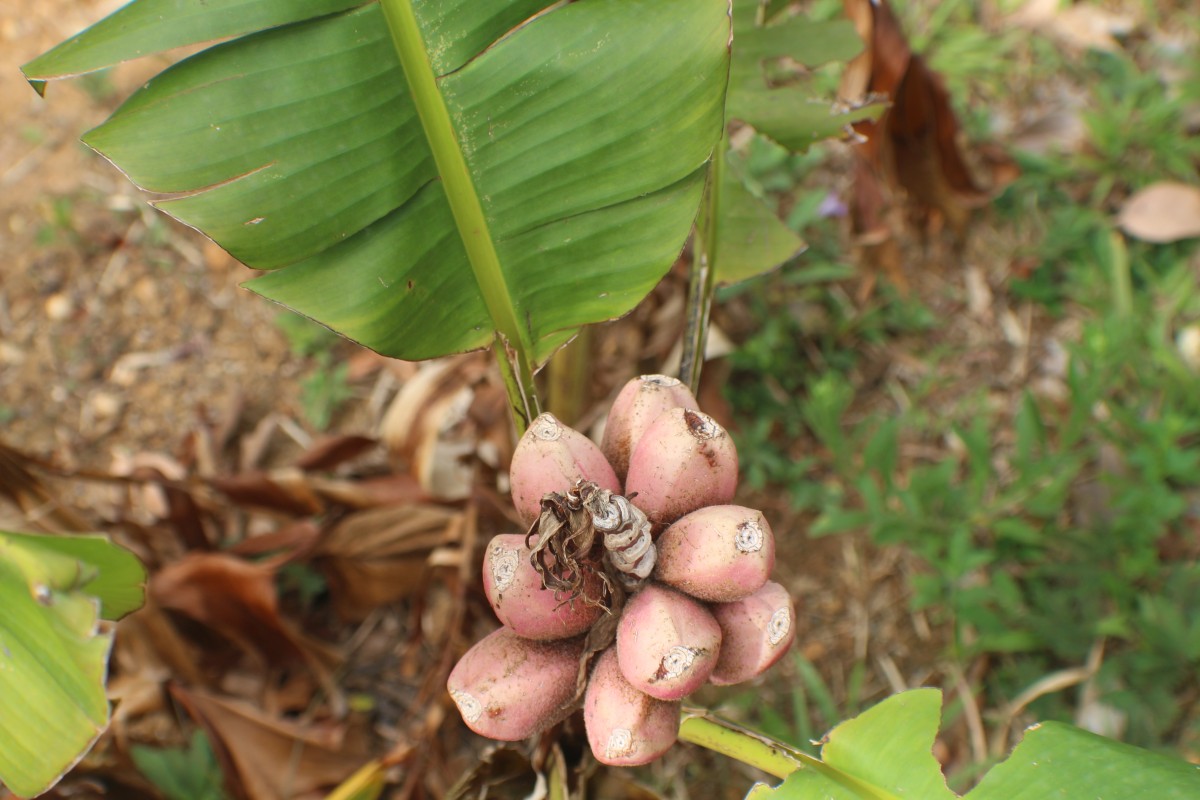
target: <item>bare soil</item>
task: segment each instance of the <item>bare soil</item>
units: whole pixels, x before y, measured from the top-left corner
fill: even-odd
[[[148,207],[144,198],[113,166],[78,142],[80,134],[103,120],[138,83],[164,65],[156,59],[123,65],[95,76],[52,84],[42,100],[21,77],[18,66],[121,4],[107,0],[19,0],[0,10],[0,104],[5,122],[0,128],[0,321],[0,413],[4,440],[67,465],[106,467],[134,450],[173,451],[198,417],[212,417],[244,401],[250,419],[272,410],[301,420],[298,381],[308,366],[290,352],[288,341],[273,322],[281,310],[238,287],[254,274],[200,235]]]

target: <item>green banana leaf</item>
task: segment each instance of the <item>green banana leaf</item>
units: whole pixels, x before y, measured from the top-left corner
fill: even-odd
[[[727,0],[589,0],[565,5],[544,0],[379,1],[334,13],[345,1],[140,0],[121,10],[133,23],[104,22],[24,67],[28,78],[38,82],[215,35],[236,37],[169,67],[84,138],[144,189],[160,195],[156,206],[210,236],[246,265],[270,271],[247,286],[381,353],[407,359],[424,359],[503,343],[523,381],[584,324],[615,318],[629,311],[664,274],[682,247],[698,206],[709,160],[721,129],[729,56],[730,23]]]
[[[348,9],[360,4],[362,0],[141,0],[127,5],[25,65],[22,71],[41,93],[46,81],[87,73],[140,57],[158,54],[170,49],[251,33]]]
[[[835,103],[820,94],[812,84],[811,75],[801,72],[789,80],[774,84],[767,79],[766,64],[786,57],[810,69],[833,61],[847,61],[863,50],[863,44],[849,20],[813,21],[802,15],[792,16],[772,24],[757,25],[755,3],[735,2],[735,43],[728,96],[727,117],[741,120],[790,150],[803,151],[817,141],[841,135],[851,123],[876,116],[883,110],[884,104],[872,104],[853,108]]]
[[[1102,797],[1106,800],[1189,800],[1200,797],[1200,766],[1102,737],[1063,723],[1048,722],[1031,727],[1006,761],[993,768],[976,787],[965,795],[966,800],[1034,800],[1038,798]]]
[[[941,693],[934,689],[919,689],[897,694],[832,730],[822,747],[821,762],[802,764],[777,787],[755,786],[747,796],[756,800],[898,800],[905,798],[949,800],[959,797],[949,789],[931,750],[939,728]],[[1045,723],[1031,727],[1006,761],[994,767],[975,788],[963,796],[966,800],[1049,800],[1053,798],[1103,798],[1107,800],[1178,800],[1200,797],[1200,766],[1101,737],[1061,723]]]
[[[0,782],[19,797],[31,797],[48,789],[85,753],[108,725],[109,711],[104,685],[112,633],[99,628],[100,615],[113,620],[141,605],[145,572],[138,560],[129,552],[97,536],[45,536],[0,532],[0,721]]]
[[[733,284],[756,276],[775,268],[800,253],[806,246],[803,240],[787,226],[726,167],[719,172],[720,196],[716,225],[715,281],[719,284]]]
[[[937,689],[918,689],[893,696],[855,718],[842,723],[830,732],[822,748],[822,768],[801,769],[789,776],[775,792],[762,795],[777,800],[798,800],[812,798],[835,800],[887,800],[910,797],[926,800],[952,800],[957,797],[948,787],[932,751],[940,720],[941,694]]]
[[[69,567],[74,570],[71,587],[81,593],[96,598],[100,603],[100,616],[104,619],[116,621],[143,605],[146,571],[140,561],[129,551],[113,543],[104,535],[51,535],[20,533],[0,531],[0,545],[8,545],[10,558],[18,553],[27,554],[32,558],[68,564],[53,556],[70,558]]]
[[[794,151],[803,150],[816,141],[841,135],[851,122],[877,114],[880,108],[842,109],[812,86],[811,75],[801,74],[781,86],[768,81],[766,66],[786,58],[810,68],[831,62],[848,60],[862,50],[862,43],[849,20],[813,21],[800,14],[760,25],[757,0],[738,0],[734,4],[734,39],[726,113],[728,120],[739,120]],[[711,244],[713,277],[716,284],[734,284],[774,269],[803,251],[806,243],[778,219],[773,210],[754,194],[718,159],[713,172],[720,191],[715,210],[715,229]]]

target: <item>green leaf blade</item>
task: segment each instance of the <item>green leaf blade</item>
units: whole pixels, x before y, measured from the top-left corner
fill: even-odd
[[[170,800],[225,800],[226,796],[220,769],[207,737],[200,729],[193,732],[189,746],[185,748],[155,748],[143,745],[131,746],[130,755],[137,769],[147,778]]]
[[[851,109],[837,107],[832,103],[814,98],[803,86],[785,86],[773,89],[757,88],[750,90],[731,85],[728,112],[731,118],[740,119],[753,126],[757,131],[790,150],[802,151],[818,141],[842,135],[852,123],[874,118],[884,110],[885,104],[877,103]]]
[[[952,800],[957,796],[948,788],[940,765],[931,752],[939,729],[941,713],[941,693],[935,689],[918,689],[895,695],[858,716],[836,727],[828,736],[821,755],[826,764],[876,786],[897,797],[918,797],[924,800]]]
[[[813,21],[801,16],[795,16],[779,24],[756,27],[749,25],[736,30],[735,58],[744,64],[752,63],[756,69],[763,59],[788,57],[810,68],[835,61],[847,61],[863,50],[863,43],[850,20]]]
[[[573,4],[536,19],[440,83],[496,239],[502,240],[548,223],[628,201],[675,184],[702,169],[710,158],[721,117],[721,94],[711,90],[725,79],[728,20],[718,3],[665,0],[650,3],[604,0]],[[664,41],[690,43],[685,53],[662,46]],[[687,54],[695,59],[682,68],[678,62]],[[531,59],[529,53],[552,53],[552,57]],[[705,13],[687,12],[698,5]]]
[[[400,207],[437,175],[414,109],[405,88],[377,5],[350,13],[267,32],[214,47],[163,72],[125,103],[109,120],[85,136],[85,142],[122,167],[133,181],[151,192],[183,195],[156,205],[185,223],[206,232],[241,261],[257,269],[272,269],[309,258],[341,242]]]
[[[622,316],[661,278],[681,249],[699,201],[698,186],[721,129],[730,29],[725,0],[602,0],[564,5],[544,1],[420,3],[413,7],[418,24],[387,27],[386,9],[406,3],[392,0],[251,35],[216,46],[164,72],[88,136],[88,141],[150,191],[170,193],[158,206],[204,232],[250,266],[272,271],[249,287],[382,353],[411,360],[488,346],[497,334],[535,368],[582,325]],[[416,101],[408,83],[417,71],[431,75],[437,98]],[[415,30],[424,37],[413,66],[402,67],[395,42],[412,51]],[[430,129],[427,111],[441,104],[450,125]],[[481,214],[461,212],[471,195]]]
[[[721,177],[720,213],[717,220],[716,281],[723,284],[736,283],[769,272],[800,253],[806,246],[803,240],[793,232],[760,200],[756,197],[728,170],[723,170]]]
[[[931,752],[940,722],[941,694],[937,689],[918,689],[892,696],[856,717],[840,724],[829,733],[822,748],[822,762],[809,769],[800,769],[792,773],[771,795],[760,789],[761,796],[787,800],[898,800],[905,798],[925,800],[956,800],[957,796],[947,786],[939,764]]]
[[[345,10],[360,4],[362,0],[137,0],[119,9],[101,21],[25,65],[22,69],[28,79],[39,82],[81,74],[178,47],[242,35]]]
[[[1200,796],[1200,766],[1111,740],[1062,723],[1048,722],[1031,727],[1006,761],[991,769],[978,785],[965,796],[965,800],[1046,800],[1050,798],[1102,797],[1106,800],[1189,800]]]
[[[80,588],[98,583],[97,573],[71,554],[37,546],[37,540],[50,538],[0,532],[0,682],[0,720],[5,721],[0,742],[0,781],[19,796],[30,797],[46,791],[85,753],[108,725],[109,711],[104,685],[111,634],[98,632],[99,602]],[[62,540],[70,544],[79,541],[73,537]]]
[[[145,568],[133,553],[113,543],[104,535],[42,535],[0,531],[0,547],[4,548],[10,560],[18,560],[26,566],[26,571],[36,570],[41,579],[100,600],[100,617],[110,620],[117,620],[143,605],[147,577]],[[47,569],[55,569],[54,574],[46,573]]]
[[[613,308],[633,308],[661,279],[663,264],[670,264],[678,255],[682,243],[659,235],[661,230],[684,229],[690,225],[704,188],[703,169],[676,184],[646,196],[545,225],[498,244],[510,274],[520,274],[522,305],[543,309],[534,317],[527,318],[536,363],[544,363],[575,330],[586,324],[613,317]],[[568,292],[569,302],[554,302]]]
[[[338,247],[281,270],[274,271],[248,281],[245,286],[260,295],[290,307],[379,352],[417,360],[487,347],[494,335],[488,311],[473,279],[466,253],[454,229],[453,220],[440,183],[429,183],[407,204]]]
[[[436,76],[444,76],[460,68],[499,39],[548,7],[547,0],[439,0],[439,2],[423,4],[417,18],[432,68]]]
[[[799,14],[778,24],[756,26],[752,4],[735,4],[735,41],[728,96],[727,118],[740,120],[792,151],[803,151],[819,140],[841,136],[853,122],[876,117],[885,107],[881,103],[850,109],[844,108],[821,96],[812,87],[811,75],[802,74],[780,85],[769,85],[763,63],[788,57],[811,68],[828,62],[848,60],[863,49],[862,42],[849,20],[813,21]]]

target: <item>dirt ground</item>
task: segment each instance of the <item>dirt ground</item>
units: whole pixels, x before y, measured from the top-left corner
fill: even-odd
[[[106,0],[6,2],[0,16],[0,105],[5,123],[0,128],[0,274],[0,412],[5,440],[68,465],[106,467],[137,449],[171,451],[198,417],[213,417],[237,402],[246,402],[250,419],[272,410],[297,418],[297,379],[304,367],[273,320],[281,311],[237,286],[253,274],[203,237],[149,208],[137,189],[110,164],[77,142],[81,134],[104,119],[139,81],[156,70],[155,60],[121,66],[98,76],[50,85],[46,99],[39,98],[22,78],[18,66],[120,4]]]
[[[199,235],[149,208],[137,190],[109,164],[77,143],[80,133],[103,120],[134,87],[162,63],[126,64],[99,78],[53,84],[43,100],[22,79],[18,66],[120,4],[114,0],[8,0],[0,9],[0,395],[0,442],[68,469],[122,470],[147,453],[180,460],[189,431],[235,419],[231,448],[271,414],[280,421],[275,445],[285,455],[307,447],[314,435],[301,412],[301,381],[313,366],[295,353],[274,321],[280,310],[238,286],[253,274]],[[778,499],[767,511],[781,540],[793,543],[781,556],[781,578],[800,600],[802,652],[821,669],[835,696],[845,696],[851,663],[869,664],[861,694],[867,700],[944,677],[930,655],[939,652],[942,634],[933,622],[909,613],[904,576],[914,565],[898,552],[879,552],[854,536],[808,542],[798,521]],[[974,354],[963,370],[995,376],[1000,398],[1027,378],[1040,352],[1031,310],[1008,307],[986,289],[1005,278],[991,267],[975,272],[973,292],[960,275],[927,274],[922,292],[937,313],[960,320],[949,335]],[[322,636],[363,656],[340,674],[394,712],[372,728],[373,752],[396,747],[414,696],[403,691],[388,701],[373,680],[398,657],[383,644],[366,645],[354,637],[410,636],[409,620],[445,614],[444,598],[433,598],[427,608],[401,606],[373,619],[371,631],[326,622]],[[355,395],[330,428],[338,433],[372,435],[389,385],[377,366],[352,383]],[[920,365],[900,343],[870,354],[881,393],[919,376]],[[67,503],[93,522],[104,521],[112,495],[88,482],[56,482]],[[682,779],[708,759],[692,749],[656,768],[656,776],[685,798]],[[153,725],[125,729],[133,741],[179,741],[164,716]],[[797,674],[785,667],[760,696],[781,706],[792,701],[783,692]],[[0,501],[0,527],[28,528],[29,512]],[[400,775],[404,796],[434,796],[446,778],[427,778],[423,795]],[[964,759],[961,732],[952,732],[942,756],[949,761]],[[430,698],[430,706],[455,723],[447,698]],[[747,784],[742,776],[731,777],[727,796],[741,796]],[[423,665],[410,655],[399,667],[410,679]],[[718,693],[701,700],[725,702]]]

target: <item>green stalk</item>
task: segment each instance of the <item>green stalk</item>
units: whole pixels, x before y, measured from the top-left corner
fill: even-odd
[[[1108,248],[1110,257],[1111,273],[1111,291],[1114,308],[1118,316],[1127,319],[1131,317],[1133,312],[1133,295],[1129,256],[1124,237],[1118,232],[1113,230],[1109,232]]]
[[[720,189],[725,168],[725,154],[728,147],[727,132],[723,134],[715,149],[710,163],[704,196],[693,236],[693,248],[685,315],[685,327],[679,379],[697,394],[703,365],[717,270],[716,258],[718,238],[718,221],[720,217]]]
[[[571,342],[557,352],[545,366],[545,395],[547,409],[561,420],[573,425],[583,416],[587,404],[591,362],[592,327],[585,325]]]
[[[849,790],[863,800],[900,800],[894,794],[857,778],[810,755],[785,744],[719,719],[700,709],[686,708],[682,712],[679,740],[698,745],[739,761],[783,780],[799,769],[813,769],[829,780]]]
[[[813,765],[805,761],[821,763],[819,760],[781,744],[776,743],[695,709],[684,709],[679,732],[679,740],[698,745],[749,765],[775,777],[782,779],[799,769]]]
[[[505,279],[485,215],[427,53],[410,0],[380,0],[380,4],[436,165],[448,201],[472,269],[497,332],[494,347],[509,397],[519,437],[539,410],[529,357],[532,347],[527,331],[520,325],[519,316]]]

